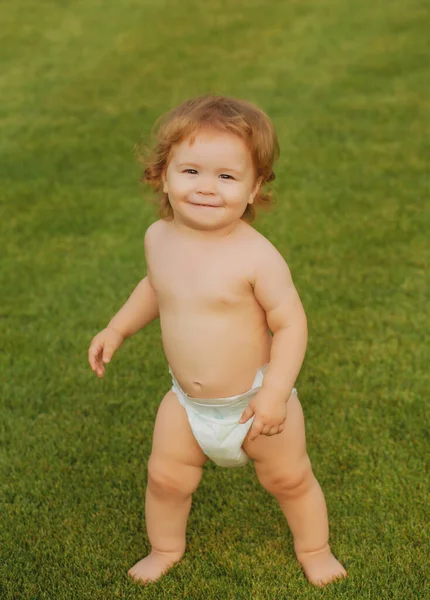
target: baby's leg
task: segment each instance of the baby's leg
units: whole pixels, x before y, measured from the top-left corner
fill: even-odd
[[[302,409],[297,397],[294,393],[288,401],[288,413],[283,432],[270,437],[260,435],[256,440],[249,442],[249,433],[243,445],[244,450],[254,462],[255,470],[261,484],[276,497],[293,533],[295,553],[307,577],[313,584],[322,586],[335,579],[346,576],[346,571],[331,553],[328,541],[329,534],[327,513],[325,501],[321,488],[313,474],[311,465],[306,449],[304,421]]]
[[[185,409],[179,403],[175,393],[170,390],[162,401],[157,414],[154,431],[152,451],[148,466],[148,481],[145,510],[148,537],[151,544],[151,553],[140,561],[129,570],[129,575],[134,579],[141,582],[153,581],[157,579],[170,567],[180,560],[185,550],[185,541],[186,525],[191,506],[191,495],[197,487],[202,475],[202,467],[207,458],[198,445],[191,431]]]

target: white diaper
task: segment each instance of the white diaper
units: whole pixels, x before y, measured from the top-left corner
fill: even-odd
[[[258,369],[251,389],[242,394],[226,398],[204,399],[191,398],[183,391],[169,367],[169,371],[172,377],[172,389],[176,394],[181,405],[185,408],[192,431],[203,452],[219,466],[228,467],[244,466],[250,460],[242,448],[243,442],[252,424],[254,416],[242,425],[238,423],[239,419],[252,398],[260,390],[268,364]]]

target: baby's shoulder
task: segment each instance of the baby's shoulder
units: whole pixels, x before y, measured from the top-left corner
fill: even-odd
[[[259,258],[265,257],[268,259],[276,257],[280,255],[280,253],[274,244],[266,237],[248,224],[247,227],[242,230],[243,234],[243,240],[246,244],[251,255],[256,258],[261,257]]]
[[[145,251],[149,251],[153,248],[158,244],[160,239],[165,232],[166,226],[166,222],[162,219],[160,219],[151,224],[147,229],[145,233],[144,238]]]
[[[253,287],[262,274],[270,272],[283,272],[288,265],[276,246],[266,237],[251,226],[247,224],[247,226],[242,228],[241,233],[241,248],[237,255],[245,258],[245,262],[247,270],[247,278]]]

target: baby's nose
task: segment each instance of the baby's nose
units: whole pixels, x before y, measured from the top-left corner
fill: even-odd
[[[198,190],[197,188],[198,193],[205,194],[214,194],[215,192],[215,185],[213,181],[209,178],[201,178],[199,181]]]

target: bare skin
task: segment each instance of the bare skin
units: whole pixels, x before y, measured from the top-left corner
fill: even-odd
[[[310,460],[306,451],[305,428],[303,413],[297,394],[293,394],[288,401],[288,415],[283,432],[272,437],[260,436],[254,441],[249,441],[249,434],[243,445],[244,450],[254,462],[255,471],[260,482],[278,501],[291,529],[294,539],[294,547],[297,558],[310,582],[321,587],[336,579],[346,577],[346,571],[330,551],[327,511],[323,493],[312,471]]]
[[[157,221],[147,231],[145,242],[148,277],[103,332],[94,338],[89,352],[91,366],[100,377],[104,374],[104,365],[123,340],[156,316],[158,307],[165,355],[181,387],[190,396],[201,399],[234,396],[250,389],[258,366],[270,363],[260,390],[242,416],[245,421],[254,415],[254,421],[242,447],[253,461],[259,482],[277,499],[293,533],[296,555],[309,581],[319,587],[346,575],[346,571],[331,553],[328,543],[328,521],[324,496],[314,476],[306,450],[304,420],[299,400],[291,391],[302,363],[306,345],[306,323],[303,310],[286,264],[268,240],[240,219],[247,203],[253,201],[258,188],[249,153],[241,139],[231,134],[210,131],[201,133],[193,144],[184,142],[176,147],[164,177],[165,190],[174,211],[174,219]],[[128,575],[140,583],[155,581],[180,559],[185,551],[185,533],[192,495],[199,483],[206,457],[193,436],[186,413],[173,392],[169,391],[162,401],[157,415],[149,464],[146,503],[146,523],[152,552],[131,568]],[[140,298],[145,298],[148,313],[136,324],[136,314]],[[224,163],[234,168],[234,184],[222,176]]]

